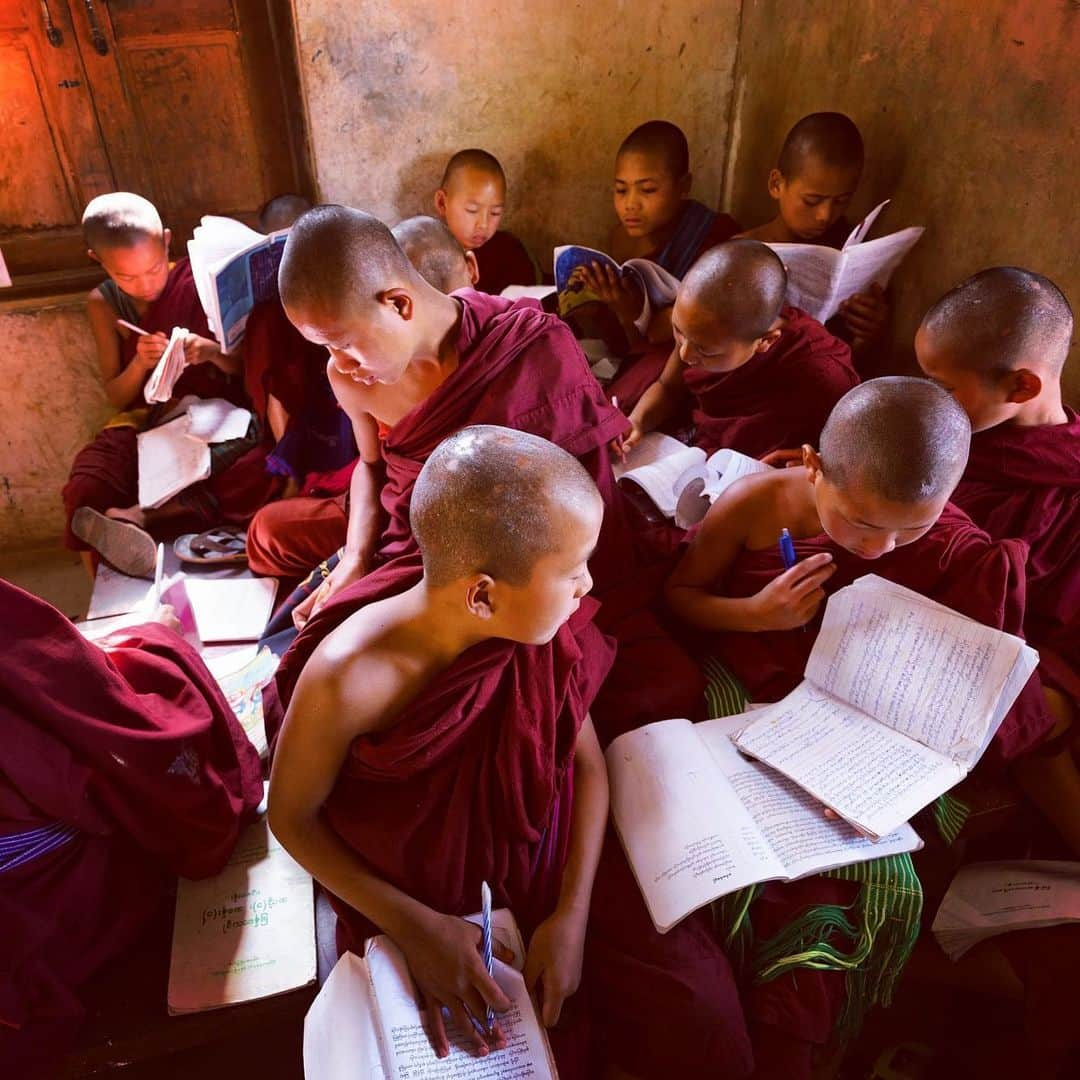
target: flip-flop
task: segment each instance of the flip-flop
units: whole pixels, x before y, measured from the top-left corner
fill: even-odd
[[[72,516],[71,529],[74,535],[98,552],[102,560],[115,569],[128,576],[153,580],[155,575],[157,545],[149,533],[132,523],[109,517],[87,506],[78,508]]]
[[[243,563],[247,562],[246,547],[246,531],[224,527],[218,527],[199,534],[185,534],[174,540],[173,549],[178,558],[185,562],[201,564],[222,564]]]

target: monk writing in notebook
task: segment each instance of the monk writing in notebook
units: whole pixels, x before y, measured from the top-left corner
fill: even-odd
[[[0,667],[5,693],[0,705],[0,920],[0,1073],[12,1077],[51,1075],[81,1016],[80,988],[95,972],[134,944],[143,928],[160,912],[177,874],[195,878],[214,875],[226,864],[240,831],[263,797],[262,772],[258,757],[199,655],[165,624],[154,622],[117,631],[100,645],[85,640],[67,618],[43,601],[0,579],[0,602],[5,628]]]
[[[659,379],[647,389],[630,415],[632,430],[617,446],[623,453],[633,447],[644,434],[688,413],[695,427],[694,443],[710,453],[724,447],[780,464],[788,455],[781,451],[815,442],[834,404],[859,381],[850,361],[850,348],[804,312],[783,303],[788,279],[779,257],[760,241],[730,240],[705,252],[683,280],[671,315],[676,344]]]
[[[1080,417],[1062,401],[1061,377],[1074,330],[1073,314],[1063,293],[1047,277],[1016,267],[996,267],[973,275],[941,298],[927,313],[915,338],[916,355],[924,372],[952,394],[969,415],[974,432],[968,463],[953,500],[994,538],[1018,537],[1028,542],[1025,636],[1040,652],[1040,673],[1047,702],[1058,719],[1059,768],[1075,776],[1067,745],[1080,715]],[[1069,840],[1074,851],[1080,853],[1080,825]],[[1043,753],[1044,767],[1051,768],[1053,756]],[[1033,798],[1046,789],[1034,787]]]
[[[613,841],[602,859],[608,807],[606,768],[588,710],[613,660],[614,644],[594,627],[589,562],[598,540],[605,505],[588,473],[569,453],[535,436],[489,425],[465,428],[432,451],[416,479],[410,518],[423,563],[418,581],[390,564],[369,576],[365,603],[319,643],[295,684],[274,758],[269,805],[271,826],[283,843],[334,895],[341,947],[361,951],[365,937],[382,930],[402,949],[420,994],[434,1055],[449,1054],[444,1007],[473,1053],[482,1057],[505,1046],[501,1030],[483,1031],[486,1010],[504,1011],[509,1003],[482,965],[478,929],[461,918],[476,910],[482,882],[490,882],[496,905],[511,908],[528,942],[524,979],[535,988],[563,1078],[597,1076],[584,1042],[590,1019],[602,1053],[636,1076],[657,1078],[703,1070],[711,1075],[746,1076],[750,1053],[729,968],[699,919],[683,924],[665,938],[640,928],[645,906],[632,882],[615,898],[604,862],[622,858]],[[679,1040],[651,1040],[645,1033],[671,1024],[680,1030]]]

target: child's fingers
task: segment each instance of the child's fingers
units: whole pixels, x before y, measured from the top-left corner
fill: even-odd
[[[464,1003],[460,1000],[447,1005],[454,1019],[455,1019],[463,1037],[474,1056],[483,1057],[489,1053],[489,1048],[483,1035],[472,1021],[472,1016]],[[484,1014],[482,1010],[476,1020],[483,1024]]]
[[[544,979],[543,996],[542,1020],[545,1027],[550,1028],[555,1026],[558,1022],[566,995],[561,989],[550,985],[551,979]]]
[[[430,1001],[425,1003],[422,1013],[424,1020],[424,1026],[431,1045],[437,1057],[443,1058],[449,1055],[449,1042],[446,1034],[441,1002]]]
[[[802,560],[781,575],[777,580],[792,588],[805,579],[813,575],[833,563],[831,553],[822,552]]]
[[[498,1013],[506,1012],[510,1007],[510,1002],[492,976],[488,974],[482,963],[479,962],[471,977],[472,983],[471,993],[475,994],[468,1002],[470,1009],[475,1005],[479,1008],[479,1016],[483,1016],[488,1006]]]

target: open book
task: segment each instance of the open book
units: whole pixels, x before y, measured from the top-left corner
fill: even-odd
[[[385,935],[369,940],[363,960],[350,952],[343,954],[307,1014],[304,1029],[304,1067],[306,1080],[444,1080],[555,1080],[557,1074],[546,1034],[520,972],[524,965],[524,944],[511,912],[500,910],[493,913],[493,935],[515,954],[512,966],[495,961],[495,979],[512,1003],[512,1010],[498,1018],[508,1046],[481,1059],[475,1058],[465,1049],[454,1023],[447,1019],[447,1033],[451,1048],[448,1058],[438,1059],[432,1050],[416,1000],[416,991],[402,953]]]
[[[597,299],[582,286],[570,281],[575,269],[595,262],[609,267],[621,276],[629,274],[634,277],[642,289],[644,300],[642,311],[634,323],[643,334],[655,309],[673,305],[680,280],[655,262],[640,258],[630,259],[620,265],[610,256],[598,250],[576,245],[557,246],[554,250],[554,277],[559,296],[559,314],[565,317],[578,306]]]
[[[202,218],[188,245],[188,253],[197,292],[211,329],[224,352],[232,352],[242,339],[248,315],[256,303],[278,296],[277,273],[288,233],[287,229],[264,235],[234,219],[209,215]]]
[[[887,200],[876,207],[851,233],[839,251],[824,245],[792,243],[776,243],[768,245],[780,256],[788,271],[787,302],[825,323],[837,313],[840,303],[853,295],[865,292],[875,282],[884,289],[895,270],[924,232],[923,227],[911,227],[867,242],[865,238],[878,216],[888,204]]]
[[[687,446],[672,437],[659,432],[649,432],[631,451],[625,463],[616,463],[613,470],[617,480],[631,482],[643,490],[666,517],[674,518],[679,526],[685,528],[701,520],[711,503],[729,486],[745,476],[771,471],[772,467],[732,449],[722,449],[709,456],[700,448]]]
[[[144,399],[151,404],[168,402],[172,397],[175,384],[187,366],[184,348],[184,343],[188,333],[188,329],[176,327],[172,332],[167,346],[144,387]]]
[[[771,880],[791,880],[837,867],[921,848],[921,840],[908,824],[874,844],[844,822],[824,817],[824,808],[784,776],[741,756],[731,739],[756,712],[696,723],[681,719],[656,722],[617,737],[606,751],[614,823],[654,923],[662,934],[703,905],[750,884]]]
[[[873,575],[866,575],[829,597],[822,626],[805,668],[806,679],[782,701],[761,710],[735,741],[742,750],[789,777],[846,820],[873,837],[885,836],[965,777],[976,764],[1038,663],[1038,654],[1017,637],[983,625],[917,593]]]

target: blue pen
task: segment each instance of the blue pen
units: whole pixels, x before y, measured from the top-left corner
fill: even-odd
[[[492,914],[492,899],[489,885],[485,880],[482,884],[482,905],[481,909],[482,923],[482,958],[489,976],[493,976]],[[494,1010],[488,1005],[486,1012],[486,1030],[488,1034],[492,1033],[494,1022]]]
[[[798,561],[794,547],[793,541],[787,528],[782,528],[779,540],[779,548],[782,561],[786,572],[796,565]],[[805,633],[807,628],[805,624],[800,628]]]

